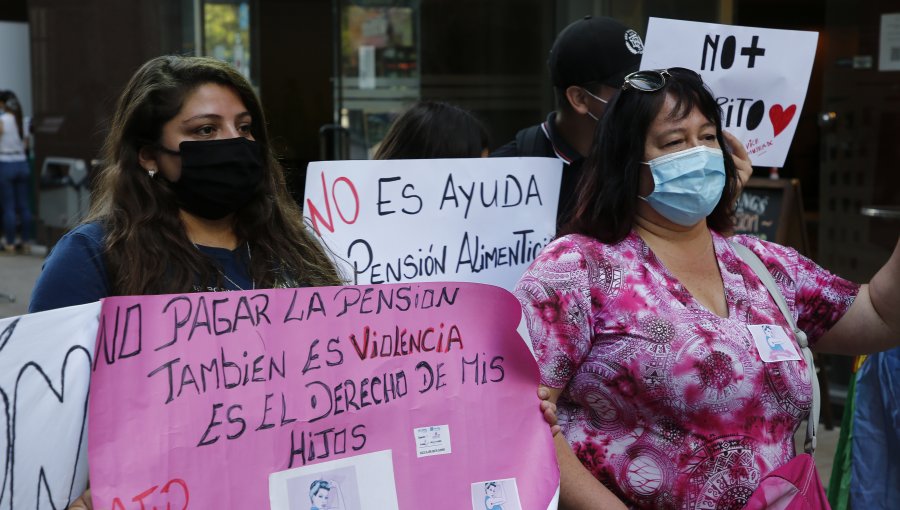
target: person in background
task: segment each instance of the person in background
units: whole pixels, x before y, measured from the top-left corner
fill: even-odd
[[[848,355],[886,350],[900,341],[900,241],[887,264],[864,286],[837,277],[789,248],[748,236],[731,236],[738,175],[722,130],[720,108],[698,74],[684,68],[641,71],[626,77],[622,90],[611,101],[585,167],[585,178],[572,219],[560,237],[546,247],[517,284],[542,378],[558,408],[562,433],[555,438],[561,473],[561,508],[609,509],[640,508],[668,509],[743,508],[761,478],[795,456],[794,433],[809,413],[812,398],[808,367],[799,355],[788,361],[770,357],[764,339],[755,339],[752,329],[767,326],[791,338],[781,346],[799,352],[792,328],[755,272],[738,254],[738,244],[756,254],[776,282],[798,327],[805,332],[814,351]]]
[[[489,143],[488,134],[481,122],[468,111],[447,103],[432,101],[419,101],[397,118],[392,124],[372,158],[377,160],[394,159],[474,158],[487,156]]]
[[[23,132],[22,113],[20,105],[14,93],[10,91],[0,91],[0,145],[0,207],[2,207],[2,240],[0,240],[0,252],[10,254],[17,252],[30,254],[32,225],[32,215],[29,200],[31,182],[29,165],[27,159],[27,151],[26,138]],[[16,242],[16,228],[17,222],[21,226],[19,243]]]
[[[585,160],[591,150],[597,125],[604,115],[609,101],[621,86],[626,75],[638,69],[643,52],[643,43],[637,32],[611,18],[587,16],[568,25],[559,33],[550,50],[548,64],[557,109],[550,113],[544,122],[519,131],[513,140],[492,152],[491,157],[520,157],[529,156],[559,158],[564,164],[556,223],[560,228],[570,220],[574,209]],[[726,133],[726,141],[733,154],[742,182],[746,181],[752,174],[750,159],[743,145],[735,137]]]

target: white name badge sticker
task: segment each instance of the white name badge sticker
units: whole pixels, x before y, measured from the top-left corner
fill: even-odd
[[[782,327],[777,325],[748,325],[747,327],[752,335],[760,356],[763,361],[768,363],[795,360],[801,360],[801,357],[795,345]]]
[[[449,425],[423,427],[414,429],[417,451],[417,458],[425,457],[435,455],[440,455],[452,453],[449,429]]]

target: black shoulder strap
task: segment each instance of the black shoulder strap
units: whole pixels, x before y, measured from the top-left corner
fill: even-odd
[[[544,152],[541,149],[546,139],[540,124],[521,130],[516,134],[516,139],[517,151],[519,156],[545,156]]]

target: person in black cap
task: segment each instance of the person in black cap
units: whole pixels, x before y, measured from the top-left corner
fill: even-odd
[[[570,216],[575,200],[575,190],[582,172],[582,164],[590,149],[596,124],[603,115],[607,103],[621,86],[626,75],[638,69],[643,51],[642,40],[637,33],[612,18],[587,16],[572,23],[560,32],[551,48],[548,63],[555,96],[557,111],[551,112],[543,123],[520,130],[514,140],[492,152],[491,157],[539,156],[560,158],[564,163],[564,167],[557,218],[558,227],[563,225]]]
[[[643,52],[643,42],[637,32],[611,18],[586,16],[569,25],[559,33],[551,49],[548,62],[557,108],[543,123],[520,130],[514,140],[491,152],[490,157],[538,156],[560,158],[564,164],[557,215],[557,228],[564,226],[571,217],[577,196],[576,189],[582,174],[582,163],[590,151],[597,123],[605,112],[606,105],[623,85],[625,76],[638,70]],[[752,175],[752,167],[743,145],[734,137],[726,133],[726,140],[732,149],[741,183]]]

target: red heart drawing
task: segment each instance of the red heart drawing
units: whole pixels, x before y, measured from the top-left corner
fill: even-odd
[[[774,104],[769,111],[769,117],[774,129],[774,136],[778,136],[789,124],[793,117],[796,111],[796,105],[792,104],[784,110],[780,104]]]

